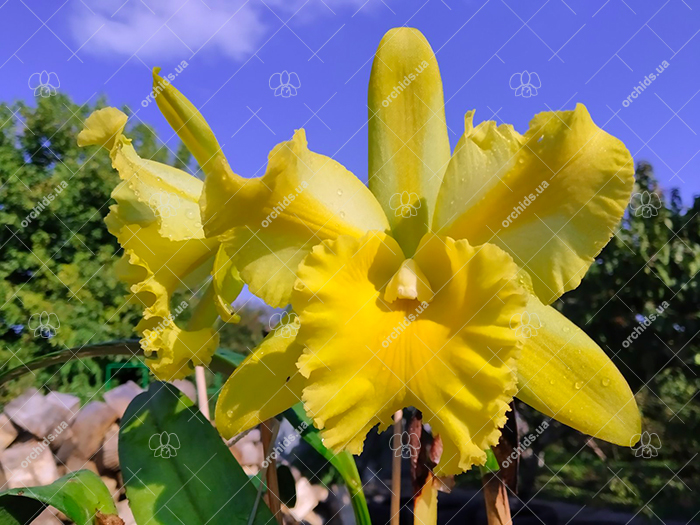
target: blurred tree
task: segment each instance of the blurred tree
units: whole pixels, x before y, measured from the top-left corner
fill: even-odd
[[[104,102],[100,101],[93,107],[79,107],[62,94],[36,100],[36,107],[21,103],[0,106],[0,286],[0,362],[5,370],[47,352],[76,347],[108,340],[134,336],[132,329],[140,314],[138,305],[126,303],[126,287],[116,279],[112,264],[119,256],[121,251],[115,239],[107,231],[103,221],[111,205],[110,193],[120,179],[111,167],[108,155],[78,148],[76,138],[84,119]],[[63,389],[88,397],[102,385],[102,368],[92,360],[80,360],[36,376],[27,376],[2,396],[11,396],[28,383]],[[142,156],[165,161],[171,156],[165,148],[159,148],[153,133],[146,125],[138,124],[130,132]]]
[[[655,458],[635,457],[639,444],[632,450],[596,442],[607,459],[601,459],[585,442],[588,438],[561,425],[554,425],[549,439],[540,439],[533,448],[540,465],[536,490],[565,497],[578,496],[582,502],[605,505],[613,503],[632,505],[646,515],[693,517],[698,507],[694,496],[700,488],[700,411],[700,338],[700,298],[697,274],[700,269],[700,198],[696,197],[690,207],[684,209],[677,189],[666,193],[659,187],[649,163],[641,162],[636,169],[636,182],[632,202],[622,223],[587,274],[580,287],[562,297],[555,306],[603,347],[629,382],[643,416],[643,430],[656,435],[650,443],[658,447]],[[522,473],[533,472],[534,462],[529,462]]]

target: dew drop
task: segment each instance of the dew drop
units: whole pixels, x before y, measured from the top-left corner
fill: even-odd
[[[579,381],[574,384],[574,386],[576,390],[580,390],[582,388],[583,384],[583,383]]]
[[[564,332],[569,332],[570,330],[571,329],[567,326],[564,326],[563,329]]]
[[[609,378],[604,378],[601,383],[604,387],[608,387],[609,386],[611,382]]]
[[[162,182],[162,178],[161,177],[157,177],[157,182]]]
[[[346,214],[344,213],[346,212],[342,211],[339,214],[340,218],[344,218]]]
[[[342,189],[338,189],[337,192],[338,196],[341,196],[343,194],[343,190]]]
[[[556,382],[552,379],[549,381],[551,385],[554,385],[555,383]]]
[[[195,214],[193,210],[187,210],[186,213],[186,217],[191,219],[192,218],[196,215]]]

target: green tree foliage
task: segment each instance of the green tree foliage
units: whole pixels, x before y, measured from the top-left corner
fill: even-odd
[[[108,233],[103,221],[111,205],[110,193],[119,180],[104,152],[77,148],[76,138],[84,120],[96,107],[79,107],[62,94],[47,98],[37,98],[35,107],[19,103],[10,106],[0,105],[0,361],[4,368],[18,366],[24,361],[53,350],[80,347],[86,344],[133,336],[132,328],[138,319],[139,305],[126,304],[126,287],[116,279],[113,266],[121,251],[115,239]],[[28,382],[76,392],[87,398],[102,385],[102,367],[90,360],[73,362],[35,377],[30,376],[4,396],[10,395],[25,387]],[[145,125],[135,125],[131,132],[142,155],[166,162],[170,153],[157,145],[153,132]],[[61,323],[49,332],[36,331],[44,311],[51,324]]]

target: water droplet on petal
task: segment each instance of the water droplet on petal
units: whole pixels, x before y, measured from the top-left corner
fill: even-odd
[[[196,215],[195,214],[193,210],[187,210],[186,213],[186,217],[191,219],[192,218]]]
[[[343,218],[344,218],[346,214],[345,213],[344,211],[341,211],[339,214],[340,217]]]
[[[343,190],[342,189],[338,189],[337,192],[338,196],[341,196],[343,194]]]
[[[579,381],[575,383],[574,386],[576,390],[580,390],[582,388],[583,384],[583,383]]]
[[[602,385],[605,387],[609,386],[611,382],[609,378],[604,378],[602,381]]]
[[[556,382],[552,379],[549,381],[551,385],[554,385],[555,383]]]

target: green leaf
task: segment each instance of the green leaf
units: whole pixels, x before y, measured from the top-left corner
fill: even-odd
[[[67,517],[78,525],[92,525],[106,523],[124,523],[116,517],[117,511],[110,492],[99,477],[91,471],[83,470],[69,474],[46,486],[13,489],[0,493],[0,525],[23,525],[28,524],[49,505],[54,507],[64,513]],[[111,514],[113,521],[106,521]]]
[[[300,430],[303,439],[335,467],[343,479],[351,496],[351,501],[355,515],[357,525],[372,525],[358,470],[353,455],[346,451],[336,454],[328,449],[323,445],[319,430],[315,428],[311,420],[307,417],[302,404],[298,403],[283,413],[284,417],[295,427]]]
[[[175,387],[166,383],[154,382],[147,391],[134,398],[123,417],[119,438],[119,456],[128,497],[137,525],[167,525],[183,523],[191,525],[271,524],[274,519],[269,509],[262,503],[258,504],[254,519],[249,521],[256,499],[256,488],[244,472],[209,421],[205,419],[191,401]]]

